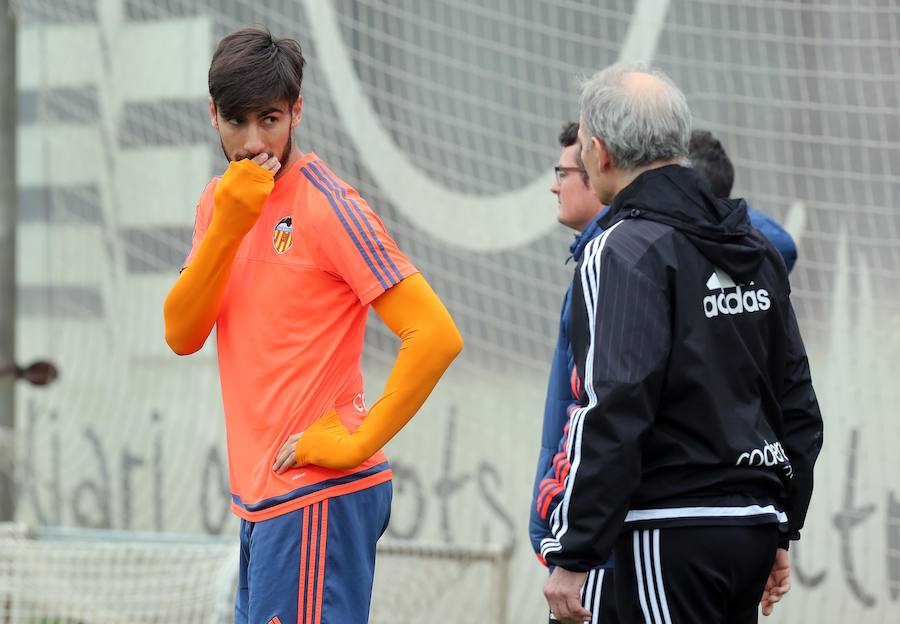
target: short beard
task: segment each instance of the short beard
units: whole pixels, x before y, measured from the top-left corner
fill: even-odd
[[[225,156],[228,162],[234,162],[245,159],[251,160],[259,154],[251,154],[244,152],[236,152],[233,158],[229,156],[220,137],[220,145]],[[279,161],[283,168],[284,163],[289,159],[292,150],[293,142],[293,129],[289,134],[287,142]],[[278,173],[275,174],[277,178],[283,169],[279,169]]]
[[[288,140],[279,162],[281,166],[275,176],[277,178],[281,174],[284,169],[285,164],[290,157],[293,145],[293,128],[289,133]]]

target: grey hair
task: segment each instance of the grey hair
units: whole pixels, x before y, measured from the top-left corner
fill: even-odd
[[[580,116],[589,134],[602,140],[610,154],[614,167],[624,170],[638,168],[655,162],[674,159],[685,161],[688,155],[692,124],[691,114],[684,94],[664,72],[641,63],[619,63],[602,70],[582,83],[580,102]],[[658,78],[665,88],[649,93],[622,87],[624,80],[631,73],[644,73]]]

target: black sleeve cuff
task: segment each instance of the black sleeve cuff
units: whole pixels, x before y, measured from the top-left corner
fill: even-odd
[[[778,547],[785,550],[789,550],[789,545],[791,541],[796,541],[800,539],[800,533],[796,530],[792,530],[794,531],[783,532],[779,537]]]
[[[587,572],[601,565],[592,561],[580,558],[572,557],[567,557],[564,553],[558,552],[548,554],[546,558],[546,562],[549,568],[559,567],[572,572]]]

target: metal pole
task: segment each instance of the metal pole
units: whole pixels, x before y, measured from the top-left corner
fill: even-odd
[[[15,356],[15,234],[17,194],[16,189],[16,81],[15,76],[16,54],[15,20],[10,0],[0,0],[0,366],[13,364]],[[14,513],[15,490],[14,485],[14,466],[12,461],[14,413],[14,375],[0,376],[0,521],[13,519]]]

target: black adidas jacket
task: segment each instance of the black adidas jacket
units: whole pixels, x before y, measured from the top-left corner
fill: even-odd
[[[777,250],[750,226],[744,200],[717,200],[692,170],[674,164],[643,173],[617,195],[601,224],[606,231],[588,246],[576,270],[571,311],[572,344],[581,385],[580,408],[573,413],[566,450],[571,464],[564,497],[551,519],[552,536],[542,542],[542,553],[548,563],[572,570],[587,570],[606,561],[622,528],[740,524],[779,523],[787,539],[798,539],[811,496],[814,464],[822,443],[822,422],[793,308],[785,265]]]

